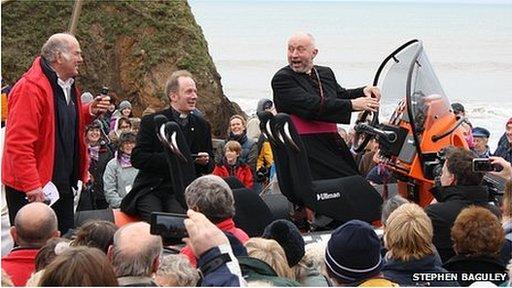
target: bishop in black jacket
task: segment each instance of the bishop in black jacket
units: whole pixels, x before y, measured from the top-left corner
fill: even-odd
[[[180,203],[177,193],[183,193],[183,191],[174,191],[171,182],[170,174],[176,171],[170,171],[164,150],[156,134],[154,116],[160,114],[179,124],[191,153],[201,156],[195,158],[194,169],[185,170],[183,177],[186,186],[197,177],[210,173],[213,169],[213,153],[210,126],[205,119],[194,113],[197,96],[196,86],[191,74],[183,70],[173,72],[166,85],[166,91],[171,103],[171,108],[146,116],[142,119],[136,145],[132,152],[131,161],[133,166],[139,170],[132,191],[122,200],[121,209],[125,213],[137,215],[149,223],[153,211],[163,212],[184,213],[187,209],[185,203]]]
[[[273,92],[275,106],[278,112],[283,112],[291,115],[292,120],[306,148],[313,179],[328,179],[360,174],[349,149],[337,132],[336,123],[350,124],[351,112],[365,110],[376,111],[379,105],[380,93],[378,87],[370,86],[353,89],[344,89],[337,82],[333,72],[330,68],[321,66],[313,65],[313,60],[318,53],[313,36],[308,33],[299,32],[289,37],[287,54],[289,65],[279,70],[274,76],[271,83]]]

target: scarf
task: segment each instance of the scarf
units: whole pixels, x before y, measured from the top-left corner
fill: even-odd
[[[121,152],[122,153],[119,153],[117,158],[119,163],[122,168],[127,168],[132,167],[131,160],[131,156],[132,155]]]
[[[100,144],[95,146],[90,146],[88,149],[90,157],[91,160],[98,161],[99,157]]]
[[[248,138],[247,137],[245,129],[242,133],[243,134],[237,135],[233,134],[233,132],[230,132],[228,137],[228,141],[231,140],[237,141],[238,142],[242,145],[246,142]]]

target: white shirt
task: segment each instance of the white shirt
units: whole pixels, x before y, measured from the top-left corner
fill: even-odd
[[[67,105],[68,103],[69,105],[71,94],[71,86],[72,86],[74,82],[74,78],[70,78],[66,81],[64,81],[59,78],[58,78],[57,82],[58,84],[62,89],[64,93]]]

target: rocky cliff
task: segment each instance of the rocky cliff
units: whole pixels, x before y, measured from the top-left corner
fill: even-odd
[[[128,99],[134,106],[134,111],[137,116],[148,106],[160,109],[169,103],[163,92],[166,79],[174,70],[187,69],[195,75],[199,94],[198,108],[203,111],[207,120],[211,123],[214,136],[221,137],[225,136],[229,116],[240,112],[239,106],[229,100],[223,93],[219,75],[208,52],[208,47],[200,27],[195,20],[187,1],[99,1],[85,0],[82,6],[76,36],[81,44],[84,60],[78,80],[81,91],[90,91],[96,95],[102,86],[108,86],[118,100]],[[2,77],[9,83],[14,83],[30,65],[42,45],[51,34],[68,30],[73,9],[74,1],[10,1],[2,5]]]

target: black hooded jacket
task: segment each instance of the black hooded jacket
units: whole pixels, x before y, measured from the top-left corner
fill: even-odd
[[[455,255],[452,247],[453,243],[450,235],[451,229],[458,215],[463,209],[473,205],[481,206],[488,209],[492,212],[499,218],[501,214],[499,207],[489,204],[488,200],[489,198],[487,188],[482,186],[444,186],[442,187],[434,187],[431,191],[438,203],[432,204],[426,207],[425,211],[432,221],[434,232],[433,242],[441,257],[443,263]]]

